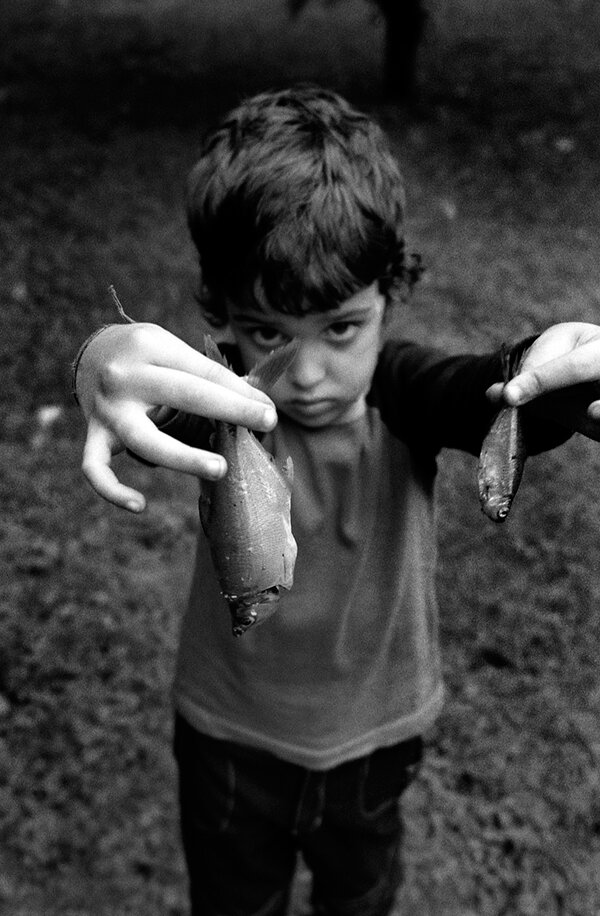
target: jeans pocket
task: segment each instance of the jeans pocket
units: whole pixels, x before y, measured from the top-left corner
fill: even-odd
[[[194,830],[213,834],[226,832],[230,826],[235,805],[236,779],[235,767],[226,743],[198,732],[178,715],[175,725],[174,752],[179,770],[179,796],[183,819],[194,826]]]
[[[414,780],[420,768],[423,752],[423,742],[419,736],[392,746],[376,750],[363,761],[360,789],[360,806],[362,815],[366,818],[377,818],[387,809],[395,808],[402,794]]]

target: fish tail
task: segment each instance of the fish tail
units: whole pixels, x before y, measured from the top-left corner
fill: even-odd
[[[502,343],[500,352],[503,374],[503,380],[505,385],[510,381],[514,373],[514,368],[511,364],[510,351],[506,344]]]
[[[505,385],[516,375],[520,372],[523,362],[525,353],[519,353],[511,350],[506,343],[502,343],[501,348],[501,358],[503,373],[503,380]]]
[[[248,384],[266,393],[273,387],[276,382],[290,366],[296,356],[300,343],[295,339],[272,351],[267,356],[254,366],[247,377]]]
[[[204,334],[204,345],[205,355],[214,361],[222,365],[231,370],[231,367],[226,359],[221,352],[217,344],[209,334]]]
[[[267,394],[276,382],[290,366],[296,356],[300,343],[295,339],[272,351],[254,366],[246,378],[249,384]],[[232,368],[211,336],[207,334],[204,337],[204,350],[207,357],[231,370]]]

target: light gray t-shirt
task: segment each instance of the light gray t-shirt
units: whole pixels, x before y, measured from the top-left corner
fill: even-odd
[[[383,746],[419,734],[432,723],[442,704],[434,581],[435,559],[432,482],[417,475],[409,449],[391,436],[373,407],[353,423],[312,432],[283,419],[263,444],[279,458],[293,458],[292,527],[298,546],[293,589],[284,594],[273,617],[234,640],[228,608],[220,594],[205,536],[200,533],[191,595],[182,630],[175,686],[175,705],[194,727],[208,734],[265,749],[282,758],[313,769],[325,769]]]
[[[308,768],[325,769],[421,733],[434,722],[443,701],[435,588],[436,545],[433,495],[437,453],[445,446],[477,453],[495,411],[484,395],[490,384],[503,378],[500,355],[452,357],[412,343],[392,342],[384,347],[374,378],[367,412],[353,423],[316,430],[303,428],[284,417],[263,443],[279,462],[293,456],[292,526],[298,547],[293,589],[282,597],[275,614],[237,639],[232,637],[229,610],[219,591],[205,536],[200,532],[189,605],[183,621],[174,690],[175,706],[193,727],[209,735],[256,747]],[[530,454],[568,439],[568,433],[531,416],[526,421]],[[173,434],[193,444],[199,435],[197,418],[187,416],[173,423]]]

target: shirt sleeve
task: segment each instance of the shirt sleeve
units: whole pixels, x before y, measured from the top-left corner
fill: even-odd
[[[414,449],[434,456],[443,448],[459,449],[477,456],[498,408],[489,402],[485,394],[490,385],[503,380],[502,356],[500,352],[482,355],[449,356],[441,351],[410,342],[392,341],[383,348],[368,399],[379,408],[383,420],[393,433]],[[567,440],[571,434],[564,427],[535,415],[535,406],[529,405],[523,409],[527,450],[530,456],[552,448]],[[529,339],[512,348],[518,355],[533,341]]]

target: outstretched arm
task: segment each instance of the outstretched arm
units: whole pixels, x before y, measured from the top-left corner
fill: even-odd
[[[110,325],[92,339],[81,354],[76,372],[76,394],[88,426],[82,464],[83,472],[94,489],[108,501],[134,512],[143,511],[146,501],[141,493],[120,483],[110,466],[112,456],[126,448],[151,463],[209,479],[218,479],[226,473],[226,461],[220,456],[185,444],[160,431],[153,421],[161,418],[169,408],[267,431],[277,423],[275,409],[270,399],[223,366],[204,356],[169,332],[154,324]]]

